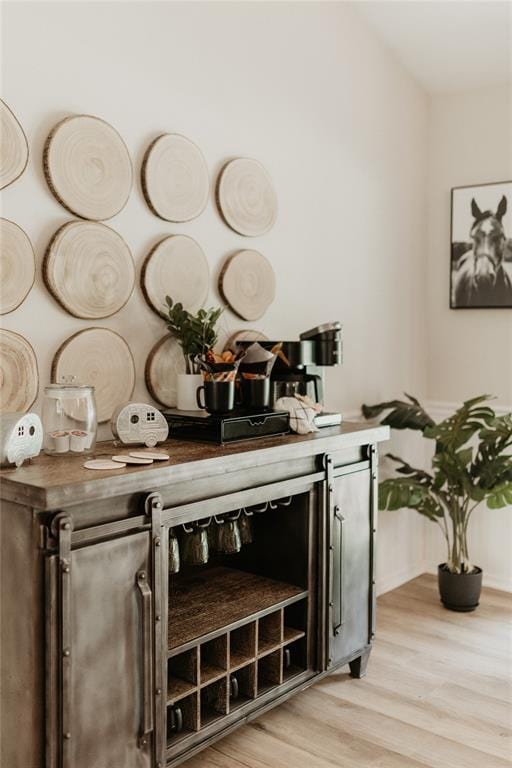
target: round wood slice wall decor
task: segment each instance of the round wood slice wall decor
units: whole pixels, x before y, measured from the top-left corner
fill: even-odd
[[[246,158],[238,158],[227,163],[222,170],[219,177],[217,187],[217,203],[222,216],[225,221],[234,231],[246,236],[256,236],[264,234],[271,229],[275,222],[277,215],[277,197],[271,179],[264,167],[257,160]]]
[[[183,222],[191,220],[200,215],[206,206],[209,194],[209,176],[206,162],[200,150],[192,141],[178,134],[164,134],[156,139],[149,147],[144,157],[141,176],[144,195],[148,204],[155,214],[166,221]]]
[[[0,328],[0,413],[27,412],[33,404],[37,396],[39,384],[37,361],[33,348],[25,338],[19,334]]]
[[[54,358],[52,368],[52,381],[57,383],[63,381],[63,377],[74,376],[80,383],[94,386],[98,421],[105,422],[109,420],[118,405],[131,399],[135,384],[135,368],[133,358],[126,342],[120,335],[106,328],[93,327],[79,332],[68,338],[59,349]]]
[[[166,335],[153,347],[148,356],[145,368],[145,379],[148,390],[153,398],[162,405],[168,407],[175,407],[177,399],[177,375],[185,372],[185,362],[182,350],[174,336]]]
[[[44,150],[44,170],[49,187],[59,202],[71,212],[84,219],[103,220],[113,217],[124,207],[129,197],[132,185],[132,166],[128,150],[121,137],[113,127],[99,118],[87,115],[77,115],[65,119],[58,123],[48,136]]]
[[[166,316],[166,307],[165,296],[169,295],[175,303],[181,302],[188,311],[195,312],[205,303],[209,289],[209,269],[206,257],[202,249],[196,241],[186,235],[173,235],[164,239],[154,247],[144,262],[141,277],[142,290],[151,308],[162,316]]]
[[[23,130],[20,124],[13,113],[4,102],[0,99],[0,189],[3,189],[20,177],[27,165],[29,154],[28,143]]]
[[[259,252],[252,250],[242,250],[231,256],[224,265],[219,280],[219,290],[232,310],[243,319],[252,321],[261,318],[275,298],[275,276],[272,267],[267,259]]]
[[[0,314],[6,314],[16,309],[24,300],[33,286],[35,275],[35,257],[31,242],[25,232],[12,221],[5,219],[0,219]]]
[[[260,331],[251,329],[244,330],[240,330],[231,334],[224,344],[224,351],[229,350],[234,351],[237,343],[241,341],[252,341],[250,342],[264,341],[268,340],[268,337]]]
[[[135,279],[135,269],[130,249],[121,236],[111,228],[98,222],[75,222],[66,224],[56,231],[47,249],[43,265],[43,276],[46,285],[58,302],[71,314],[79,318],[90,319],[104,318],[113,315],[125,305],[133,291]]]

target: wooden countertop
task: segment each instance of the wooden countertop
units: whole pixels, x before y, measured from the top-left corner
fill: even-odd
[[[93,471],[84,468],[84,456],[70,454],[62,457],[48,456],[42,453],[36,458],[19,468],[4,469],[0,471],[0,498],[31,506],[41,510],[51,510],[68,505],[119,494],[133,493],[168,484],[273,463],[280,460],[289,460],[389,439],[389,427],[373,426],[366,423],[346,422],[340,426],[325,428],[309,435],[290,435],[222,445],[171,439],[157,446],[157,450],[164,450],[170,454],[170,460],[155,462],[151,465],[131,466],[117,470]],[[124,446],[111,442],[100,442],[96,444],[95,457],[109,457],[113,454],[136,450],[136,446]]]

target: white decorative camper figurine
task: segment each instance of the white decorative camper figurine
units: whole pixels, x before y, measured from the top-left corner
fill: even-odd
[[[154,447],[157,443],[165,441],[168,436],[169,429],[167,421],[160,411],[153,406],[147,404],[130,402],[120,406],[114,411],[111,421],[111,429],[115,437],[125,444],[144,444],[148,447]]]
[[[0,415],[0,463],[2,467],[14,465],[19,468],[26,459],[36,457],[41,451],[43,439],[43,430],[41,421],[38,415],[34,413],[7,413]]]

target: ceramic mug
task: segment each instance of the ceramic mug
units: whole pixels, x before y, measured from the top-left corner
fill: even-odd
[[[169,536],[169,559],[168,570],[170,574],[174,574],[179,572],[180,568],[180,556],[178,539],[171,529]]]
[[[168,727],[170,732],[176,733],[180,733],[183,728],[183,716],[181,708],[177,706],[168,709]]]
[[[202,376],[199,374],[177,374],[177,407],[179,410],[190,411],[197,411],[196,392],[197,388],[202,382]]]
[[[233,410],[235,402],[235,385],[234,381],[206,381],[202,386],[197,388],[196,397],[197,407],[211,414],[221,414],[229,412]],[[201,401],[201,393],[204,393],[204,405]]]
[[[210,520],[202,523],[195,523],[190,526],[184,526],[185,535],[182,541],[182,553],[183,561],[189,565],[203,565],[207,563],[209,559],[209,546],[207,528],[210,524]]]

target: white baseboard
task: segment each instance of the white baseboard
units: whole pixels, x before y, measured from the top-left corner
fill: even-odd
[[[387,575],[377,580],[377,594],[378,596],[390,591],[410,581],[425,572],[425,567],[423,562],[420,564],[415,565],[404,571]]]
[[[482,582],[483,586],[506,592],[512,593],[512,581],[511,581],[502,577],[491,574],[486,574],[484,569]],[[437,566],[430,565],[424,569],[424,572],[435,575],[437,575]]]

